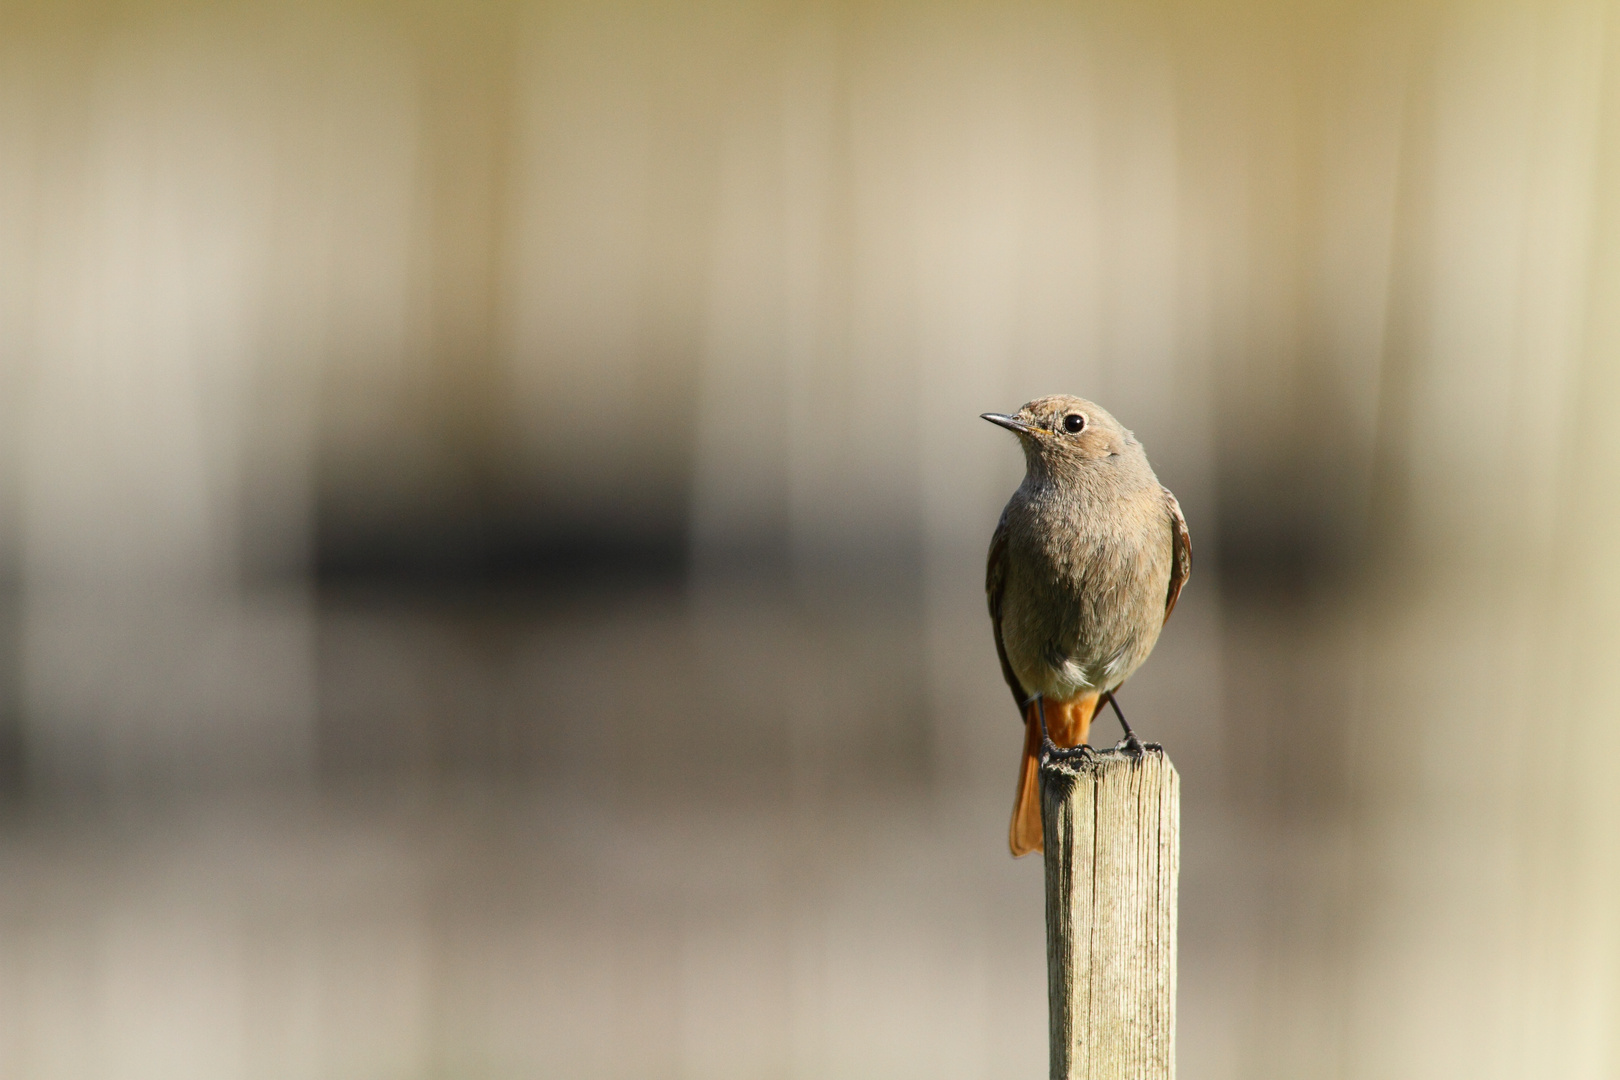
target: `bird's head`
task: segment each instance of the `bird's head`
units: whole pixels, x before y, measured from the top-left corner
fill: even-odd
[[[1091,463],[1141,451],[1140,444],[1112,415],[1091,401],[1068,395],[1055,395],[1033,400],[1012,414],[984,413],[982,418],[1013,431],[1018,436],[1031,471],[1062,472]]]

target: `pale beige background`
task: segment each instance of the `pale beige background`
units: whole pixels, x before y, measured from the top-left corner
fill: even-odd
[[[1591,0],[1364,3],[376,3],[221,5],[136,0],[0,8],[0,1076],[21,1078],[444,1077],[1032,1077],[1045,1069],[1039,866],[1003,849],[1019,732],[994,662],[980,596],[983,546],[1020,466],[1009,439],[975,417],[1057,389],[1098,398],[1139,433],[1192,525],[1196,571],[1155,656],[1122,696],[1141,732],[1166,743],[1185,776],[1180,1065],[1185,1079],[1620,1076],[1620,7]]]

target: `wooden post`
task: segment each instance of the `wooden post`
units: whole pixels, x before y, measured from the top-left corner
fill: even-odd
[[[1176,911],[1179,862],[1179,777],[1163,751],[1154,747],[1138,759],[1118,749],[1042,763],[1049,1003],[1050,1075],[1053,1080],[1173,1080],[1175,1073]]]

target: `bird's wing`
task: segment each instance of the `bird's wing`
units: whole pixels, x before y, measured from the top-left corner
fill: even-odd
[[[996,649],[1004,678],[1013,694],[1022,720],[1024,706],[1028,697],[1011,667],[1004,644],[1001,625],[1003,596],[1007,564],[1007,518],[1004,510],[993,535],[988,555],[986,573],[986,593]]]
[[[1177,499],[1167,488],[1162,488],[1167,508],[1169,512],[1172,536],[1172,563],[1167,596],[1165,617],[1167,621],[1174,608],[1191,569],[1191,544],[1189,531]]]

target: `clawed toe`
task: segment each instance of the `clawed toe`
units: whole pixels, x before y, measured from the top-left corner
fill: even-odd
[[[1071,748],[1063,748],[1058,746],[1048,738],[1042,738],[1042,760],[1084,760],[1095,757],[1095,752],[1089,745],[1084,744]]]

